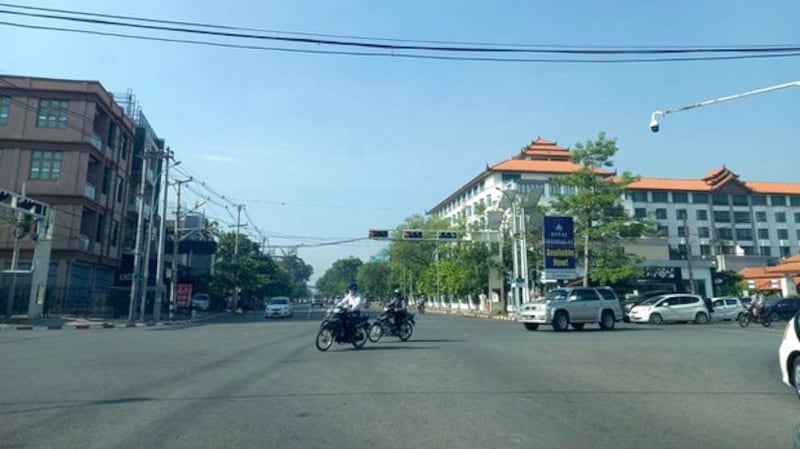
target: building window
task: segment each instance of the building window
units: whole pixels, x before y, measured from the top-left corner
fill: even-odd
[[[687,193],[679,192],[674,192],[673,191],[672,196],[673,203],[688,203],[688,195]]]
[[[647,214],[647,212],[645,208],[635,208],[634,213],[635,217],[640,218],[645,218]]]
[[[676,219],[681,220],[685,220],[687,217],[687,210],[685,209],[676,209]]]
[[[646,191],[634,191],[631,193],[631,197],[634,202],[647,202],[648,200],[648,195]]]
[[[771,194],[770,199],[772,206],[786,206],[786,196],[782,195],[772,195]]]
[[[663,192],[657,191],[659,192],[651,192],[652,200],[654,202],[664,203],[668,202],[668,197],[667,192]]]
[[[693,193],[692,196],[692,202],[696,204],[707,204],[708,202],[708,194],[700,193]]]
[[[117,175],[116,201],[118,202],[122,202],[124,197],[124,180],[121,175]]]
[[[713,214],[713,218],[715,222],[723,222],[727,223],[731,222],[731,216],[729,211],[714,211]]]
[[[520,193],[527,193],[535,191],[544,191],[545,187],[545,182],[541,181],[527,181],[525,182],[521,182],[517,183],[517,191]]]
[[[714,206],[715,205],[729,205],[729,196],[726,194],[714,194],[712,198]]]
[[[657,228],[657,235],[660,237],[667,237],[668,235],[668,226],[662,225],[658,225]]]
[[[744,254],[744,255],[751,256],[755,254],[754,249],[752,246],[743,246],[739,247],[741,248]]]
[[[738,224],[741,223],[751,223],[751,217],[749,212],[734,212],[734,222]]]
[[[108,167],[104,167],[103,172],[103,176],[102,181],[101,190],[103,194],[108,194],[111,176],[111,169]]]
[[[777,223],[786,223],[786,213],[784,212],[776,212],[775,215],[775,219]]]
[[[520,174],[508,173],[502,173],[501,176],[501,180],[505,182],[510,181],[516,181],[521,179],[521,175]]]
[[[785,258],[790,256],[791,255],[790,248],[785,246],[781,246],[780,249],[780,254],[782,255],[780,256]]]
[[[45,100],[43,99],[39,101],[39,105],[37,123],[36,127],[47,128],[66,128],[68,111],[69,111],[69,101],[51,100]]]
[[[800,224],[800,212],[795,212],[794,215],[794,222]]]
[[[103,236],[106,224],[105,222],[107,218],[103,215],[98,215],[97,228],[95,239],[95,241],[99,243],[103,241]]]
[[[710,245],[708,245],[702,244],[704,245],[700,245],[700,254],[704,256],[708,256],[711,255],[711,249]]]
[[[769,230],[766,228],[760,228],[758,229],[757,230],[757,234],[759,239],[766,240],[770,238],[769,235]]]
[[[799,241],[800,239],[800,229],[796,230],[796,237]]]
[[[733,195],[732,198],[733,205],[738,206],[747,206],[748,204],[748,200],[747,196],[743,195]]]
[[[760,247],[760,254],[763,256],[771,257],[772,256],[771,247],[767,246],[764,246]]]
[[[778,229],[777,232],[778,239],[783,240],[788,240],[789,236],[788,230],[786,229]]]
[[[32,157],[29,175],[29,179],[34,180],[59,180],[62,152],[40,151],[34,151]]]
[[[790,205],[793,207],[800,207],[800,196],[791,196],[790,199]]]
[[[698,227],[697,229],[699,238],[709,238],[710,236],[709,228],[707,227]]]
[[[745,240],[749,241],[754,239],[753,238],[752,229],[748,228],[744,228],[740,229],[736,229],[736,239],[737,241],[741,240]]]
[[[120,224],[118,220],[114,220],[112,224],[111,237],[110,245],[116,247],[117,243],[119,234],[119,226]]]
[[[752,195],[751,198],[752,205],[761,205],[766,206],[767,204],[767,199],[765,195]]]
[[[707,221],[708,219],[708,211],[706,210],[697,210],[696,213],[696,217],[698,221]]]
[[[688,237],[687,232],[686,233],[687,228],[683,226],[679,226],[677,229],[677,236],[680,237]]]
[[[667,219],[667,210],[663,208],[659,208],[655,210],[657,220],[658,219]]]
[[[759,222],[765,222],[767,221],[767,217],[766,212],[762,211],[758,211],[755,213],[756,217],[756,221]]]
[[[7,125],[8,121],[10,103],[12,98],[5,96],[2,97],[0,97],[0,125]]]
[[[717,235],[717,239],[722,240],[732,240],[733,236],[732,229],[730,228],[718,228],[716,229]]]

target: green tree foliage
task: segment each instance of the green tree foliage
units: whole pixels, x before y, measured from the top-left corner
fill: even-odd
[[[384,299],[391,296],[392,288],[390,282],[390,269],[388,261],[374,260],[363,264],[359,267],[356,278],[361,291],[367,298],[374,299]]]
[[[289,296],[293,298],[304,298],[310,296],[310,292],[307,286],[307,282],[313,273],[313,267],[305,262],[293,252],[278,259],[280,267],[286,272],[289,282]]]
[[[216,255],[215,272],[210,283],[210,290],[215,297],[224,298],[232,294],[234,288],[238,285],[241,298],[261,298],[280,295],[288,295],[290,291],[290,284],[288,274],[270,257],[262,253],[258,244],[241,235],[239,237],[239,253],[235,254],[235,233],[222,233],[220,237]]]
[[[574,217],[578,252],[584,256],[583,264],[589,268],[584,275],[584,285],[588,285],[589,279],[599,284],[610,284],[638,277],[642,270],[638,266],[639,261],[635,256],[625,253],[622,247],[622,239],[638,237],[651,232],[651,226],[645,221],[629,215],[625,210],[621,202],[626,187],[637,178],[627,172],[612,178],[607,174],[613,166],[612,158],[617,152],[616,139],[606,139],[605,132],[600,132],[596,140],[577,144],[572,152],[572,161],[582,167],[578,170],[560,178],[559,184],[572,187],[575,193],[568,195],[559,193],[552,204],[552,208],[558,213]]]
[[[364,264],[360,259],[354,257],[350,257],[345,259],[340,259],[334,262],[330,268],[316,281],[316,287],[321,294],[328,297],[332,297],[344,295],[348,284],[357,280],[358,269]]]
[[[715,293],[713,294],[716,296],[737,296],[741,294],[741,291],[745,289],[742,284],[743,278],[741,275],[734,271],[726,270],[728,271],[719,271],[714,273],[713,277]]]

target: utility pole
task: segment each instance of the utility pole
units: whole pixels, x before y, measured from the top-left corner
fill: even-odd
[[[689,212],[684,212],[683,217],[683,224],[686,242],[686,251],[687,269],[689,273],[690,291],[691,294],[696,294],[696,290],[692,266],[692,248],[691,244],[687,218]]]
[[[160,215],[157,252],[156,283],[156,290],[154,310],[154,320],[159,321],[161,317],[161,309],[163,302],[165,287],[163,278],[164,274],[164,257],[165,235],[165,224],[167,213],[169,163],[172,156],[168,146],[164,154],[164,172],[161,180],[163,200],[162,210]],[[173,321],[174,309],[170,307],[169,319]]]
[[[237,221],[235,227],[236,228],[235,235],[234,260],[237,265],[236,266],[234,285],[233,297],[231,310],[235,313],[237,309],[239,301],[239,271],[238,260],[240,232],[240,228],[246,226],[241,224],[241,213],[244,206],[243,204],[236,204],[237,212]]]
[[[157,208],[156,187],[152,186],[149,201],[150,212],[148,214],[148,223],[145,242],[143,270],[143,284],[140,289],[140,295],[141,299],[140,306],[141,321],[145,321],[145,308],[148,290],[149,280],[151,247],[152,249],[153,223]],[[153,312],[153,320],[156,321],[160,320],[160,313],[157,314],[157,305],[154,299]],[[162,152],[154,152],[146,156],[148,156],[154,159],[158,159],[162,157]]]
[[[177,294],[178,272],[178,246],[180,241],[179,224],[180,220],[181,198],[181,185],[192,181],[192,176],[185,180],[179,180],[173,181],[177,188],[176,198],[177,202],[173,232],[173,243],[171,283],[170,305],[171,315],[177,306]]]
[[[13,312],[13,305],[16,293],[17,275],[16,271],[18,263],[21,241],[23,237],[22,228],[22,222],[24,217],[24,213],[20,211],[17,214],[13,231],[13,239],[14,237],[11,265],[11,283],[8,294],[6,305],[6,317],[10,319]],[[21,193],[21,197],[24,198],[26,194],[26,184],[23,182]]]
[[[148,159],[143,152],[142,157],[142,161],[138,199],[138,207],[134,254],[134,264],[133,271],[131,275],[131,286],[129,302],[129,311],[128,320],[132,322],[134,319],[135,303],[139,295],[139,289],[141,273],[142,245],[142,235],[144,220],[144,202],[146,175]]]

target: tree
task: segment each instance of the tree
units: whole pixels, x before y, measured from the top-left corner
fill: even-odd
[[[742,286],[743,277],[735,271],[728,270],[724,271],[718,271],[713,273],[713,279],[715,292],[714,296],[738,296],[744,288],[741,288]]]
[[[579,169],[560,178],[558,183],[572,188],[573,194],[558,194],[552,206],[555,211],[575,218],[575,234],[580,237],[579,249],[582,250],[584,271],[583,285],[588,287],[590,276],[593,281],[604,284],[618,282],[638,276],[641,270],[638,266],[639,260],[634,256],[626,254],[621,244],[623,239],[637,237],[645,234],[650,228],[645,221],[629,215],[625,210],[621,202],[626,187],[637,178],[627,172],[613,178],[609,169],[613,167],[612,157],[617,153],[616,139],[606,139],[605,132],[600,132],[596,140],[576,144],[571,156],[573,162],[580,165]]]
[[[307,282],[313,273],[313,267],[305,262],[294,253],[290,253],[279,258],[279,266],[287,273],[289,281],[289,296],[293,298],[301,298],[310,296],[310,292],[307,286]]]
[[[345,259],[340,259],[334,262],[331,267],[317,281],[316,286],[320,293],[329,297],[335,297],[344,294],[348,284],[356,281],[358,270],[363,264],[361,260],[352,256]]]
[[[390,282],[390,270],[389,263],[385,261],[375,260],[363,264],[359,267],[356,278],[360,289],[367,298],[376,299],[388,298],[391,294],[392,288]]]

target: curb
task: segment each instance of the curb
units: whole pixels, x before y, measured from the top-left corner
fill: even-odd
[[[138,329],[136,328],[148,329],[164,327],[174,327],[191,325],[196,323],[195,321],[187,320],[185,321],[173,321],[157,323],[153,322],[141,323],[118,323],[118,324],[107,322],[98,323],[80,324],[48,325],[26,325],[0,324],[0,332],[14,331],[15,330],[26,331],[77,330],[106,329]]]
[[[439,314],[444,315],[452,315],[459,316],[467,318],[484,319],[488,319],[504,321],[517,321],[516,317],[511,316],[495,315],[490,315],[482,313],[471,312],[455,311],[449,311],[429,310],[426,312]]]

